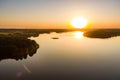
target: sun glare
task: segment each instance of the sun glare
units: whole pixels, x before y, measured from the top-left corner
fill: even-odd
[[[74,32],[74,34],[75,38],[79,39],[83,38],[83,32],[78,31]]]
[[[85,28],[87,26],[88,22],[88,20],[86,18],[78,16],[78,17],[72,19],[71,24],[74,28]]]

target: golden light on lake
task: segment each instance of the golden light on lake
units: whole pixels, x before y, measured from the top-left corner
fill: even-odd
[[[71,25],[75,28],[85,28],[87,26],[88,22],[88,21],[85,17],[81,17],[79,16],[74,18],[73,18],[71,22]]]
[[[83,34],[83,32],[77,31],[75,32],[74,33],[75,38],[80,39],[84,37]]]

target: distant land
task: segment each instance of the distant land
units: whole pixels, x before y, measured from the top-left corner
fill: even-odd
[[[32,56],[34,56],[32,55],[36,53],[36,52],[39,47],[39,46],[34,40],[30,40],[29,37],[37,37],[40,35],[38,34],[48,33],[48,34],[52,32],[60,33],[67,32],[76,31],[80,31],[84,32],[83,36],[90,38],[99,38],[104,39],[113,37],[120,36],[120,29],[0,29],[0,53],[1,51],[0,61],[4,59],[15,59],[17,60],[22,59],[26,59],[27,57],[27,55]],[[53,39],[57,39],[59,38],[55,38]],[[17,53],[19,54],[16,54]]]
[[[67,32],[81,31],[85,33],[83,34],[85,37],[94,38],[108,38],[118,36],[120,36],[120,28],[116,29],[0,29],[0,37],[3,36],[9,36],[13,37],[11,36],[22,37],[32,37],[30,36],[36,37],[40,35],[38,34],[48,33],[48,34],[52,32],[60,33]]]
[[[120,29],[95,29],[93,30],[89,30],[84,32],[84,36],[91,38],[109,38],[113,37],[120,36]]]

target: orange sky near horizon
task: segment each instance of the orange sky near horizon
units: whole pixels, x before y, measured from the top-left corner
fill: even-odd
[[[101,0],[97,1],[91,0],[59,0],[61,1],[55,0],[16,0],[1,0],[0,3],[0,28],[29,28],[48,29],[63,29],[70,28],[70,23],[73,18],[79,16],[83,16],[87,19],[89,23],[88,25],[92,28],[120,28],[120,9],[119,11],[120,5],[120,0]]]

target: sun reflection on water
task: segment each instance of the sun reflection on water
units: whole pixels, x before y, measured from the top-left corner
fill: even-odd
[[[73,33],[75,38],[80,39],[84,37],[83,34],[83,32],[77,31]]]

